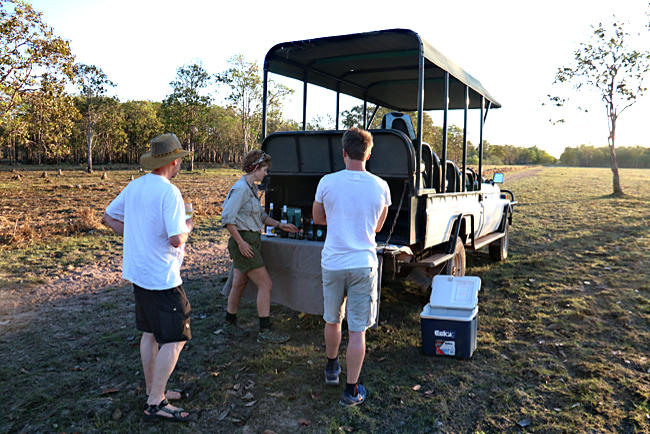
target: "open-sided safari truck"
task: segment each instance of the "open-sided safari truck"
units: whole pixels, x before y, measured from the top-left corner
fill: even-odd
[[[341,140],[344,131],[339,130],[339,102],[341,93],[361,99],[364,104],[362,128],[368,128],[377,110],[368,117],[367,104],[372,103],[394,111],[384,116],[381,129],[372,129],[374,146],[366,167],[372,173],[386,180],[390,188],[392,201],[384,227],[376,236],[379,257],[383,259],[383,274],[403,274],[416,267],[423,267],[432,272],[462,276],[465,272],[465,250],[489,246],[491,256],[496,260],[504,260],[508,253],[508,226],[511,222],[514,202],[513,194],[497,187],[504,177],[500,173],[491,181],[482,178],[482,144],[483,126],[488,110],[501,106],[475,78],[456,65],[410,30],[395,29],[290,42],[277,44],[267,53],[263,68],[263,91],[262,150],[272,156],[272,167],[264,183],[266,210],[274,203],[274,217],[279,218],[282,205],[301,210],[302,217],[310,215],[318,181],[324,175],[344,168]],[[305,297],[306,286],[314,286],[320,291],[320,253],[323,241],[292,240],[276,237],[263,237],[263,254],[274,283],[273,300],[310,313],[303,303],[292,303],[289,299]],[[304,82],[302,131],[275,132],[266,136],[267,85],[270,72]],[[464,109],[466,131],[468,109],[481,109],[478,172],[467,167],[467,138],[465,133],[462,161],[454,162],[447,159],[447,114],[450,109]],[[319,86],[336,92],[336,129],[328,131],[306,131],[307,84]],[[438,156],[422,138],[423,114],[424,110],[443,110],[442,154]],[[414,129],[410,118],[401,112],[417,111],[417,123]]]

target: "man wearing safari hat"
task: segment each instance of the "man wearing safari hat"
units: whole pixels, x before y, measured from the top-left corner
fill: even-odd
[[[143,332],[140,344],[140,350],[148,398],[144,413],[146,420],[165,419],[180,421],[189,421],[189,413],[169,404],[167,399],[178,399],[180,394],[173,391],[166,392],[166,385],[186,341],[191,339],[190,322],[190,305],[183,290],[180,269],[184,255],[183,246],[194,226],[191,218],[186,220],[185,206],[180,190],[169,181],[179,173],[182,158],[191,153],[183,149],[175,134],[164,134],[152,139],[150,151],[142,155],[140,161],[141,166],[151,172],[130,182],[109,205],[104,213],[102,221],[114,231],[123,237],[123,278],[133,283],[135,301],[136,327]]]

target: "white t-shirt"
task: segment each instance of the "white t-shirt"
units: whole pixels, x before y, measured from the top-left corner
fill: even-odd
[[[327,222],[327,234],[321,258],[321,267],[328,270],[340,270],[367,267],[377,267],[378,263],[376,253],[375,230],[383,209],[391,204],[390,191],[387,182],[369,172],[348,170],[347,169],[323,176],[319,182],[316,193],[315,200],[324,206]]]
[[[180,269],[184,256],[184,246],[176,248],[171,245],[169,240],[172,236],[190,232],[185,222],[185,208],[183,199],[179,189],[163,176],[150,173],[130,182],[108,206],[105,212],[110,216],[124,223],[123,250],[123,278],[145,289],[152,290],[163,290],[173,288],[181,284]]]

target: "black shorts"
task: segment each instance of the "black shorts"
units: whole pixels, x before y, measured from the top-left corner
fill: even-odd
[[[152,333],[159,344],[183,341],[191,340],[190,317],[190,304],[181,285],[167,290],[148,290],[133,284],[135,300],[136,328],[143,332]]]

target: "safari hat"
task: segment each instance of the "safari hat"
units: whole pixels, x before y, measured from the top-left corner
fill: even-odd
[[[156,136],[151,142],[151,150],[140,157],[140,164],[144,170],[154,170],[164,166],[169,163],[179,158],[182,158],[191,154],[191,152],[183,149],[176,135],[172,133]]]

